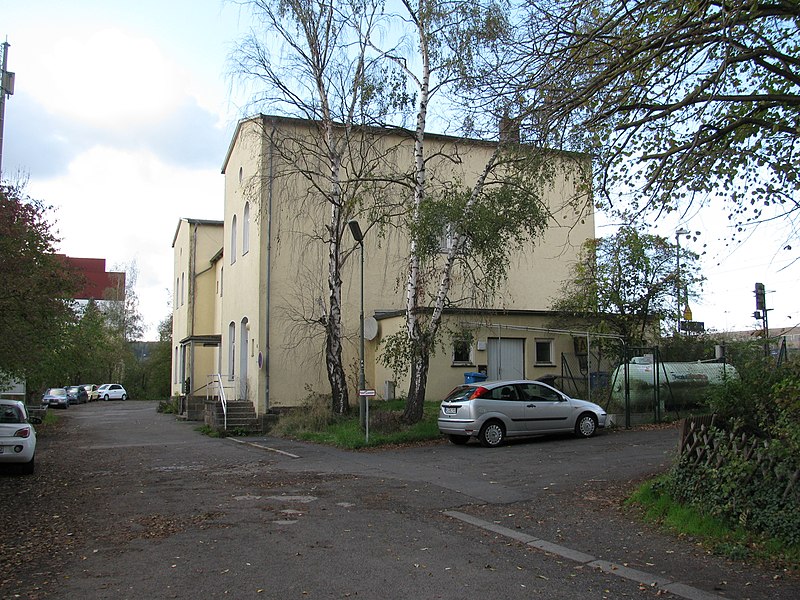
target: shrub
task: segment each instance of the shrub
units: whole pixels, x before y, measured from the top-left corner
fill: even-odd
[[[664,483],[672,496],[731,523],[781,540],[791,545],[800,545],[800,415],[800,361],[791,362],[778,369],[769,361],[759,358],[746,361],[738,367],[741,379],[728,381],[712,393],[711,404],[722,424],[722,429],[712,429],[704,447],[710,458],[701,462],[688,455],[682,456]]]

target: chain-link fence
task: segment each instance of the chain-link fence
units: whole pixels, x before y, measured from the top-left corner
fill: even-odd
[[[582,353],[563,353],[561,357],[561,375],[549,377],[551,384],[573,397],[589,400],[602,406],[610,416],[610,422],[618,426],[629,427],[633,425],[679,419],[694,414],[704,413],[707,409],[710,393],[728,379],[738,377],[737,369],[719,359],[704,361],[664,361],[658,347],[620,347]]]

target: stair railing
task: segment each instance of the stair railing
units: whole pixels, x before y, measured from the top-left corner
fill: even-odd
[[[220,400],[223,411],[223,426],[224,430],[227,430],[227,401],[224,387],[222,381],[222,376],[219,372],[208,376],[210,381],[207,390],[211,388],[213,384],[218,391],[218,396]]]

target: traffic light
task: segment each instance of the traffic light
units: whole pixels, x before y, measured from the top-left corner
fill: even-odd
[[[760,311],[766,311],[765,292],[765,287],[763,283],[756,283],[755,287],[756,309]]]

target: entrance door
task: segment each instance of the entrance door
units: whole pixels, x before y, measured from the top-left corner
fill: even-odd
[[[242,400],[248,400],[247,388],[248,372],[248,354],[249,350],[248,327],[248,319],[246,317],[242,319],[240,331],[240,360],[239,377],[240,389],[239,398]]]
[[[487,338],[487,372],[488,380],[507,380],[524,379],[524,339],[518,338]]]

